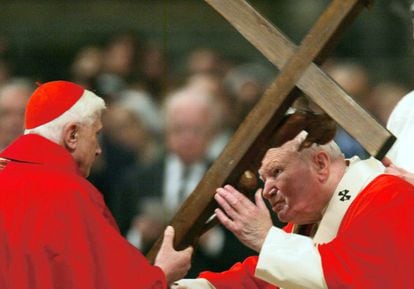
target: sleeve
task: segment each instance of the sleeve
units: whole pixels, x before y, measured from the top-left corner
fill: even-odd
[[[110,214],[106,207],[100,208],[82,193],[74,192],[52,202],[49,207],[38,214],[33,227],[34,233],[38,235],[36,247],[34,254],[40,261],[35,263],[44,265],[38,268],[40,274],[49,274],[51,278],[60,284],[68,284],[66,288],[88,288],[92,289],[105,288],[142,289],[163,289],[167,288],[166,280],[164,274],[160,268],[150,265],[142,254],[125,240],[119,233],[117,227],[113,225],[105,214]],[[107,212],[102,212],[103,208]]]
[[[310,238],[296,234],[289,234],[280,229],[273,227],[269,232],[266,238],[261,251],[256,269],[256,276],[270,283],[275,284],[285,289],[296,288],[302,288],[327,289],[323,274],[321,260],[319,254]]]
[[[203,278],[199,278],[195,279],[182,279],[176,282],[175,284],[181,286],[182,286],[188,289],[216,289],[209,281]]]
[[[258,260],[258,256],[253,256],[246,258],[243,262],[239,262],[233,265],[229,270],[218,273],[214,272],[207,271],[200,273],[199,278],[207,279],[210,285],[217,289],[276,289],[277,287],[262,280],[256,277],[255,276],[255,271]],[[284,231],[289,232],[293,230],[293,224],[287,224],[283,229]]]
[[[249,257],[242,262],[237,263],[228,270],[223,272],[218,273],[206,271],[207,272],[202,272],[199,276],[199,278],[203,278],[208,280],[216,289],[273,289],[278,288],[270,284],[255,277],[254,273],[257,262],[257,256]]]

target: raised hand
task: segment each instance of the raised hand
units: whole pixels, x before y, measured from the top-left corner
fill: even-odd
[[[258,190],[255,195],[255,204],[244,195],[231,186],[227,184],[225,187],[216,189],[215,199],[221,207],[215,210],[217,217],[226,228],[235,234],[235,235],[242,243],[256,251],[260,252],[263,243],[269,230],[272,226],[272,222],[268,208],[267,208],[261,195],[261,189]]]

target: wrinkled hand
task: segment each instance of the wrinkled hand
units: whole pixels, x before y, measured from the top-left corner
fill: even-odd
[[[191,266],[191,257],[193,252],[193,248],[189,247],[181,251],[176,251],[173,246],[173,242],[175,233],[173,226],[168,226],[164,232],[164,236],[162,244],[158,253],[155,259],[154,265],[158,266],[164,271],[168,284],[170,284],[177,280],[183,278],[187,273]]]
[[[386,168],[385,169],[385,173],[397,176],[403,179],[412,184],[414,184],[414,173],[412,173],[404,169],[393,164],[391,160],[387,158],[383,158],[382,162]]]
[[[272,226],[272,222],[269,211],[264,202],[261,195],[262,190],[260,188],[255,195],[255,204],[244,195],[239,192],[233,187],[227,184],[224,188],[217,189],[215,199],[221,207],[215,210],[216,215],[222,224],[229,230],[234,233],[241,242],[247,246],[258,252],[260,252],[262,246],[268,232]]]

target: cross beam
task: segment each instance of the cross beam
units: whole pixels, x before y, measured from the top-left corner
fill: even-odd
[[[372,118],[314,63],[322,60],[338,39],[338,35],[362,8],[366,1],[356,0],[333,0],[298,47],[292,44],[279,30],[275,28],[243,0],[205,0],[217,10],[282,71],[261,98],[235,133],[224,150],[207,172],[194,191],[183,204],[170,223],[176,228],[175,246],[179,249],[194,243],[204,229],[216,206],[214,199],[215,189],[226,184],[236,185],[245,170],[251,169],[256,170],[273,134],[282,123],[284,115],[298,95],[297,86],[362,144],[373,155],[380,159],[392,144],[395,138]],[[162,241],[161,236],[147,256],[148,260],[153,261]]]
[[[352,136],[372,155],[379,159],[383,158],[385,154],[393,143],[394,139],[390,132],[385,129],[363,109],[340,87],[315,64],[311,63],[305,70],[302,76],[297,82],[297,86]],[[205,0],[225,18],[275,66],[282,69],[286,63],[298,49],[282,32],[272,25],[246,2],[242,0],[223,1],[217,0]],[[337,4],[333,3],[339,11],[347,14],[341,23],[333,35],[333,39],[320,51],[320,55],[316,62],[321,62],[326,56],[325,51],[329,51],[339,38],[339,33],[356,15],[368,1],[344,0]],[[324,22],[326,30],[332,28],[331,24]],[[321,35],[309,35],[317,40]],[[302,49],[309,49],[301,44]],[[318,31],[325,31],[323,27]]]

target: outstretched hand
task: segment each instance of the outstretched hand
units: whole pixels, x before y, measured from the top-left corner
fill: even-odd
[[[260,188],[255,195],[255,204],[244,195],[231,186],[227,184],[225,187],[216,189],[215,199],[221,207],[215,210],[217,217],[224,226],[229,230],[234,233],[237,238],[244,244],[259,253],[269,230],[273,226],[269,210],[265,204],[261,194],[262,190]]]
[[[154,265],[160,267],[165,273],[168,284],[170,284],[177,280],[183,278],[187,273],[191,266],[191,257],[193,252],[193,248],[189,247],[181,251],[176,251],[173,246],[173,242],[175,233],[173,226],[168,226],[164,232],[164,236],[162,244],[158,253],[155,259]]]
[[[412,173],[402,168],[395,165],[389,158],[385,157],[382,161],[382,162],[386,168],[385,169],[385,173],[388,174],[394,175],[399,177],[414,185],[414,173]]]

